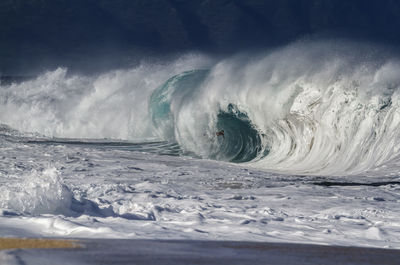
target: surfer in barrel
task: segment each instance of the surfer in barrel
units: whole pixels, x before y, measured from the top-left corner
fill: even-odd
[[[223,136],[221,137],[225,138],[224,135],[224,130],[223,130],[216,132],[216,134],[217,138],[219,136]]]

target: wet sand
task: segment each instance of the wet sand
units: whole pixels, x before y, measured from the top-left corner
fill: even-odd
[[[273,243],[245,242],[210,241],[162,240],[134,240],[112,239],[81,239],[76,241],[66,240],[32,239],[1,239],[2,246],[14,246],[21,249],[6,250],[3,254],[8,255],[9,264],[39,265],[56,264],[81,265],[104,264],[165,264],[169,265],[184,264],[253,264],[275,264],[296,265],[311,264],[334,265],[341,264],[391,265],[400,264],[400,250],[368,248],[311,245],[301,244]]]

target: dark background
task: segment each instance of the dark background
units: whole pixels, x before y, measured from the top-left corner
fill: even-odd
[[[395,46],[400,42],[400,1],[386,0],[367,1],[363,0],[0,0],[0,71],[2,75],[14,74],[22,75],[35,73],[47,68],[66,66],[75,71],[92,72],[132,65],[140,57],[154,57],[191,51],[201,51],[213,54],[225,55],[246,50],[264,49],[288,43],[297,39],[313,37],[345,38],[389,44]]]

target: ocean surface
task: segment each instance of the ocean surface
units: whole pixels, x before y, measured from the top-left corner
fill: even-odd
[[[240,54],[226,58],[216,58],[192,52],[167,61],[145,61],[130,69],[115,70],[96,75],[70,74],[66,68],[55,68],[33,78],[0,83],[0,236],[98,238],[228,240],[304,243],[400,248],[400,58],[383,47],[344,41],[299,41],[286,46],[254,54]],[[224,136],[215,135],[223,129]]]

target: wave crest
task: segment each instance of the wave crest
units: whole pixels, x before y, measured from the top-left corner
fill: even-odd
[[[274,170],[299,173],[324,173],[335,174],[359,172],[380,164],[396,156],[400,146],[399,135],[399,106],[400,64],[396,58],[389,59],[384,53],[371,52],[370,47],[334,46],[323,43],[303,43],[290,46],[251,60],[237,57],[222,61],[211,68],[204,79],[194,81],[181,87],[180,76],[174,77],[174,92],[169,100],[175,140],[185,149],[204,157],[240,162],[249,162],[254,165]],[[227,130],[227,139],[223,140],[213,136],[221,129]],[[230,136],[232,135],[240,136],[234,142]],[[246,118],[239,118],[243,114]]]
[[[97,77],[69,76],[64,68],[45,74],[34,80],[2,87],[0,91],[0,124],[5,124],[23,132],[35,132],[48,136],[97,139],[104,138],[140,140],[157,137],[178,143],[183,150],[201,157],[238,162],[244,162],[262,168],[293,173],[326,174],[357,173],[378,166],[395,157],[400,149],[399,130],[400,124],[399,107],[400,59],[381,47],[341,41],[310,41],[297,43],[266,53],[249,56],[236,56],[213,63],[201,56],[186,58],[163,64],[144,64],[129,70],[114,71]],[[214,135],[221,130],[226,130],[225,139]]]

